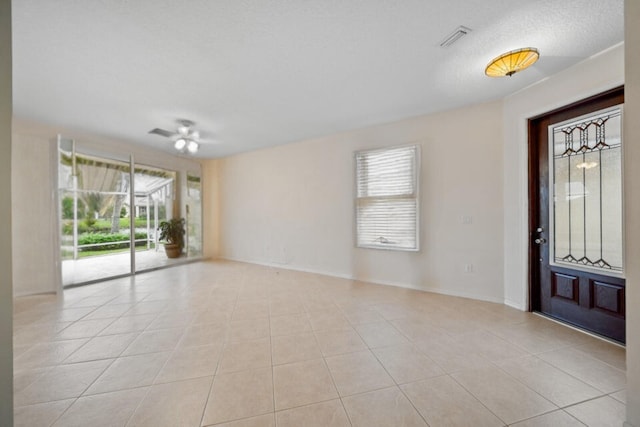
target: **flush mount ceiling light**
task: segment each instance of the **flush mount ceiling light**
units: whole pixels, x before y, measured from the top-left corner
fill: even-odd
[[[485,70],[485,74],[490,77],[496,77],[511,76],[517,72],[524,70],[535,63],[539,57],[539,53],[537,49],[529,47],[511,51],[501,55],[491,61],[487,66]]]

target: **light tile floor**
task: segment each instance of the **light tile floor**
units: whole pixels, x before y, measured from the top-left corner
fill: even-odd
[[[67,290],[60,296],[35,296],[16,299],[14,306],[15,426],[222,426],[229,427],[270,426],[528,426],[622,426],[625,408],[625,350],[529,313],[521,312],[498,304],[233,262],[201,262]]]

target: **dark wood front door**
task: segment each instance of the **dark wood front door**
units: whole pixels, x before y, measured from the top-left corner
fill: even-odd
[[[620,342],[625,343],[625,287],[623,258],[622,186],[622,107],[624,93],[621,87],[529,120],[529,133],[530,267],[531,309],[551,317]]]

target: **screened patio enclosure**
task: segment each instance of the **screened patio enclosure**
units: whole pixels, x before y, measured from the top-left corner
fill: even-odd
[[[148,169],[138,169],[138,166],[134,175],[135,184],[134,187],[135,204],[134,202],[135,214],[135,218],[145,218],[146,225],[145,229],[146,233],[146,238],[140,239],[136,237],[135,242],[144,242],[147,249],[153,249],[158,250],[158,234],[157,229],[161,221],[166,220],[167,218],[166,212],[171,212],[173,200],[172,195],[175,183],[175,173],[159,172]],[[136,232],[138,228],[136,225]]]
[[[60,250],[62,265],[62,285],[67,286],[130,274],[171,264],[181,260],[169,260],[159,240],[158,226],[163,221],[172,218],[177,209],[179,199],[178,172],[134,163],[131,158],[127,161],[89,154],[79,151],[73,141],[59,139],[58,173],[60,236]],[[195,240],[201,239],[199,230]]]

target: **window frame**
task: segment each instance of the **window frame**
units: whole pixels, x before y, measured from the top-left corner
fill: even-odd
[[[420,235],[421,213],[421,193],[420,189],[421,165],[421,145],[416,142],[412,143],[371,149],[356,150],[353,154],[353,235],[355,247],[359,249],[372,249],[405,252],[419,252],[421,249]],[[366,197],[386,200],[399,199],[414,199],[416,208],[415,215],[415,247],[412,248],[387,245],[383,243],[373,244],[359,244],[359,231],[358,226],[359,222],[358,209],[360,199],[364,199],[364,197],[358,197],[358,156],[364,153],[372,153],[389,151],[406,148],[413,148],[415,151],[415,161],[414,188],[413,197],[393,196]]]

